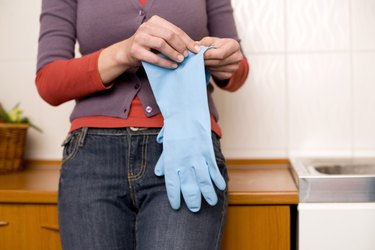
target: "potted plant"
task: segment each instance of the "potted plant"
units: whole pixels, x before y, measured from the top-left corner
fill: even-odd
[[[8,112],[0,105],[0,173],[19,170],[23,169],[24,163],[24,152],[26,140],[27,128],[32,127],[41,133],[41,129],[31,123],[28,117],[23,116],[23,112],[20,108],[18,103]]]

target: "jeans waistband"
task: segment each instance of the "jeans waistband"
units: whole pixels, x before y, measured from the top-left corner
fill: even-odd
[[[110,135],[114,136],[133,135],[158,135],[161,129],[162,128],[154,128],[134,127],[128,127],[124,128],[81,128],[74,131],[73,134],[75,133],[93,135]]]

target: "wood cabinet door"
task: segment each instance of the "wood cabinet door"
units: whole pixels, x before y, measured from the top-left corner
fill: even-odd
[[[57,205],[34,205],[12,204],[0,204],[0,249],[19,250],[48,250],[59,250],[61,249],[57,223]]]
[[[270,206],[272,205],[262,206],[229,206],[224,235],[222,250],[290,250],[290,210],[289,206]]]

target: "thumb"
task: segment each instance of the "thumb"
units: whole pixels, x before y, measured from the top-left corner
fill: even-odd
[[[156,139],[157,143],[162,144],[163,143],[164,131],[164,126],[163,126],[160,131]]]
[[[164,166],[163,153],[162,153],[159,158],[158,162],[156,164],[154,171],[155,175],[159,176],[163,176],[165,171],[164,170]]]
[[[208,46],[206,47],[213,45],[214,41],[214,38],[212,37],[206,36],[208,37],[205,37],[196,43],[198,43],[198,45],[204,46]]]

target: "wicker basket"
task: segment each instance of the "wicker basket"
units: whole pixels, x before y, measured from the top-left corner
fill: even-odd
[[[0,123],[0,173],[22,170],[24,166],[24,156],[26,137],[27,130],[29,126],[28,124],[20,124]]]

